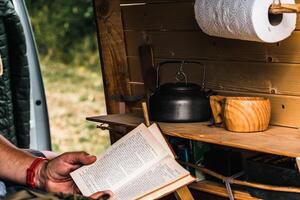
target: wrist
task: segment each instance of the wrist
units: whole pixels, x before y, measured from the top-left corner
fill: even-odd
[[[34,188],[45,189],[46,179],[45,171],[46,171],[48,161],[46,158],[38,157],[32,162],[31,166],[27,169],[26,184],[31,187]]]
[[[36,188],[43,189],[47,190],[46,189],[46,179],[47,181],[46,171],[48,163],[48,160],[44,160],[39,166],[37,170],[37,171],[35,179],[36,183]]]

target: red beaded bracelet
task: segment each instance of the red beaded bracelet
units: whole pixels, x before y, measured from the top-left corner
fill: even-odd
[[[36,188],[35,177],[36,174],[35,173],[36,169],[39,165],[41,163],[45,160],[49,160],[47,158],[39,157],[37,158],[32,162],[31,166],[27,169],[26,182],[27,185],[33,188]]]

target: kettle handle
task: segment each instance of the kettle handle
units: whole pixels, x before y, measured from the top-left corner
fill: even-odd
[[[183,70],[183,67],[185,63],[184,62],[183,60],[182,62],[177,68],[176,76],[176,80],[179,82],[182,82],[184,80],[187,85],[187,77]]]
[[[206,77],[206,72],[205,65],[201,62],[196,61],[192,61],[182,60],[183,61],[177,60],[171,60],[167,61],[163,61],[158,63],[156,67],[156,84],[156,88],[159,88],[160,86],[160,69],[163,65],[170,64],[181,64],[181,65],[178,71],[178,76],[183,76],[183,77],[187,83],[187,79],[185,74],[182,70],[182,66],[185,64],[198,64],[203,66],[203,73],[202,88],[204,88]],[[179,77],[177,80],[181,80]]]

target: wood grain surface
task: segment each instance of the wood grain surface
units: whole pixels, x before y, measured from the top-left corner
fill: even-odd
[[[113,113],[120,113],[119,104],[116,98],[121,95],[130,95],[130,88],[128,84],[129,80],[129,75],[127,62],[126,55],[124,38],[122,21],[121,17],[120,0],[93,0],[96,19],[98,31],[98,40],[101,58],[100,58],[103,76],[104,86],[106,101],[107,112],[112,114]],[[115,99],[112,97],[116,97]]]
[[[246,96],[250,93],[256,93],[262,96],[270,97],[272,111],[271,124],[295,127],[300,127],[300,109],[299,105],[300,93],[300,45],[300,34],[298,30],[300,26],[300,17],[297,21],[297,30],[287,39],[279,43],[269,44],[212,37],[208,36],[201,32],[194,18],[193,0],[122,0],[118,3],[123,4],[120,8],[117,1],[94,0],[95,10],[99,32],[99,38],[102,55],[102,64],[108,109],[108,113],[118,113],[118,107],[115,100],[111,100],[112,96],[122,94],[143,95],[145,91],[142,84],[127,84],[131,82],[143,82],[139,57],[139,46],[146,44],[151,44],[155,62],[170,59],[180,60],[184,59],[201,61],[205,64],[207,73],[206,86],[217,91],[226,92],[236,92]],[[203,75],[202,70],[198,65],[185,70],[192,82],[201,83]],[[171,66],[167,68],[168,72],[165,81],[171,81],[174,73]],[[131,109],[138,110],[138,106]],[[300,0],[295,1],[300,4]]]
[[[300,4],[275,4],[271,6],[269,10],[270,13],[274,14],[291,13],[299,13],[300,11]]]
[[[176,190],[175,195],[177,200],[194,200],[194,199],[190,191],[189,192],[189,188],[187,186],[183,186],[185,187],[182,187]]]
[[[265,131],[268,128],[270,120],[271,110],[270,103],[269,99],[260,97],[225,97],[225,100],[223,104],[223,119],[226,129],[230,131],[246,133],[251,132]]]
[[[222,111],[224,110],[223,107],[223,102],[225,97],[223,96],[217,95],[213,95],[215,96],[210,96],[209,101],[210,99],[210,106],[212,111],[212,115],[214,120],[214,124],[222,124],[223,122],[223,115]]]
[[[224,185],[217,183],[216,183],[209,181],[201,181],[203,182],[192,183],[189,187],[193,189],[213,194],[224,197],[228,197],[228,194],[226,189]],[[251,196],[248,192],[244,191],[237,190],[233,190],[233,194],[235,199],[238,200],[258,200],[260,199]]]
[[[210,127],[208,122],[203,122],[201,123],[158,123],[163,133],[167,135],[199,141],[215,144],[260,152],[268,153],[290,157],[300,157],[300,133],[299,129],[282,127],[280,126],[270,126],[267,131],[244,134],[228,131],[222,128]],[[101,116],[88,118],[88,120],[115,125],[122,125],[130,128],[134,128],[141,123],[143,123],[143,117],[138,115],[127,114],[125,115],[115,115]]]
[[[153,53],[155,62],[172,59],[179,60],[185,59],[190,60],[196,60],[204,63],[206,67],[206,87],[218,91],[231,93],[234,92],[247,96],[251,93],[255,93],[265,97],[270,97],[272,112],[271,123],[275,125],[281,125],[293,127],[300,127],[300,109],[299,105],[300,91],[300,48],[298,44],[300,41],[300,17],[297,21],[297,28],[293,35],[280,43],[269,44],[212,37],[202,33],[195,20],[193,6],[195,1],[185,0],[121,0],[121,3],[126,4],[121,6],[122,15],[127,57],[130,70],[130,77],[131,81],[135,81],[142,82],[141,66],[139,62],[139,53],[138,49],[140,45],[149,44],[153,45]],[[203,78],[202,69],[198,66],[185,69],[191,81],[200,84]],[[144,94],[144,90],[143,85],[130,85],[133,94]],[[175,80],[171,77],[173,77],[175,66],[171,67],[166,70],[170,72],[163,78],[166,82]],[[300,4],[299,0],[295,1]]]

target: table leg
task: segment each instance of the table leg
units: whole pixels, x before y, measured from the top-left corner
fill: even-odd
[[[180,188],[175,191],[175,195],[177,200],[194,200],[194,199],[188,187],[186,186],[184,186]]]

